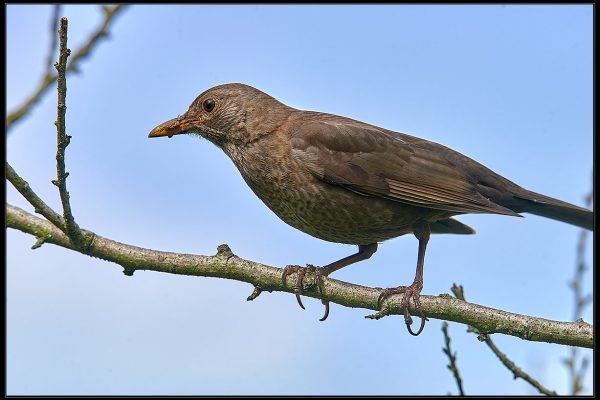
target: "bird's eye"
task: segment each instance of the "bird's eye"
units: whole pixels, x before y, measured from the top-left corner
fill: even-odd
[[[203,102],[203,109],[208,112],[210,112],[214,109],[215,105],[215,104],[214,100],[210,99],[208,99]]]

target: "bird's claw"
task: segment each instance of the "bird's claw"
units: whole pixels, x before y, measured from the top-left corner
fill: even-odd
[[[282,281],[285,286],[288,276],[294,273],[298,273],[294,290],[295,295],[298,303],[302,309],[305,309],[301,299],[301,296],[303,292],[303,285],[304,277],[307,272],[314,272],[316,277],[316,281],[322,303],[325,307],[325,311],[324,316],[319,320],[322,321],[326,320],[329,314],[329,301],[323,299],[324,292],[323,289],[323,282],[322,277],[326,276],[323,272],[321,268],[308,264],[305,268],[297,265],[289,265],[284,268],[282,276]]]
[[[324,299],[323,282],[322,276],[326,276],[323,272],[323,268],[316,268],[316,278],[320,296],[321,297],[321,301],[325,308],[325,311],[323,317],[318,320],[321,321],[325,321],[327,318],[329,314],[329,301]]]
[[[425,324],[428,320],[425,316],[420,303],[420,295],[418,292],[415,297],[415,295],[410,296],[407,300],[406,305],[404,308],[404,317],[407,329],[409,333],[413,336],[418,336],[423,331]],[[411,328],[412,322],[412,318],[408,310],[408,301],[412,298],[415,304],[415,307],[419,314],[421,321],[420,327],[416,333],[413,332]]]
[[[383,289],[378,298],[377,305],[378,309],[381,310],[381,306],[383,301],[392,295],[397,294],[403,294],[401,301],[401,307],[404,311],[404,317],[408,332],[414,336],[418,336],[424,328],[425,324],[428,320],[425,316],[420,301],[420,292],[423,286],[415,283],[409,286],[401,286],[394,288]],[[409,311],[409,303],[411,299],[413,300],[415,307],[421,319],[421,323],[419,329],[416,333],[412,331],[411,326],[413,321]]]
[[[303,283],[304,277],[306,273],[306,268],[295,265],[289,265],[284,268],[282,276],[282,281],[285,286],[287,281],[287,276],[294,273],[298,273],[296,284],[294,288],[294,292],[298,303],[301,308],[305,309],[300,296],[302,295],[303,289]]]

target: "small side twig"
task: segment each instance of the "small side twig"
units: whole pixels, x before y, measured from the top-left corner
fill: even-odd
[[[263,291],[260,287],[256,286],[255,286],[252,293],[247,297],[247,301],[252,301],[256,299],[262,292]]]
[[[46,241],[46,239],[42,237],[38,237],[36,240],[36,242],[32,245],[31,249],[34,250],[41,247]]]
[[[457,354],[452,352],[450,345],[451,340],[448,331],[448,323],[444,321],[442,324],[442,330],[444,335],[445,343],[445,347],[442,349],[449,359],[449,363],[447,367],[452,373],[457,384],[460,397],[465,395],[462,384],[462,380],[456,363]]]
[[[78,70],[79,63],[89,55],[92,49],[96,46],[100,39],[108,36],[108,29],[115,18],[126,6],[124,5],[119,5],[112,7],[103,6],[104,14],[104,20],[96,30],[90,36],[84,45],[74,53],[67,67],[67,72]],[[15,123],[21,119],[30,112],[34,105],[38,103],[44,94],[58,78],[57,74],[49,70],[47,70],[33,94],[26,99],[21,105],[7,115],[5,125],[7,133],[13,127]]]
[[[56,156],[57,164],[57,178],[53,183],[58,187],[63,208],[63,217],[65,222],[66,234],[77,248],[83,248],[83,237],[80,229],[73,217],[69,200],[69,194],[67,190],[66,181],[68,174],[65,170],[65,149],[69,145],[71,137],[65,134],[66,126],[65,116],[66,114],[66,94],[67,90],[65,73],[66,73],[67,60],[71,52],[67,47],[68,18],[64,17],[60,19],[59,41],[60,45],[59,56],[59,60],[55,65],[58,72],[58,90],[57,119],[55,123],[57,130],[57,152]]]
[[[513,373],[514,379],[521,378],[537,389],[539,392],[548,396],[558,396],[557,392],[552,390],[548,389],[535,379],[521,369],[502,352],[498,348],[488,334],[481,333],[474,327],[470,326],[469,329],[478,335],[478,339],[483,340],[492,351],[509,370]],[[453,284],[451,289],[455,297],[466,302],[462,285]]]

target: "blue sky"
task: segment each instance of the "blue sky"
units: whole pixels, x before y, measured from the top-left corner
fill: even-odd
[[[354,252],[354,247],[320,241],[284,224],[254,196],[228,158],[209,142],[182,135],[171,140],[147,139],[148,132],[156,125],[185,111],[196,95],[217,84],[243,81],[294,107],[339,114],[441,143],[468,155],[528,189],[580,205],[591,188],[593,163],[592,96],[592,6],[355,5],[339,6],[200,5],[196,6],[132,6],[117,18],[108,41],[101,42],[79,73],[68,78],[67,132],[74,137],[66,153],[72,209],[80,226],[118,241],[159,250],[214,255],[217,245],[227,242],[238,256],[276,266],[310,263],[322,265]],[[245,302],[252,286],[234,281],[139,272],[127,279],[118,266],[47,244],[32,252],[33,237],[7,230],[7,394],[456,394],[455,384],[446,366],[440,320],[432,320],[418,339],[407,335],[401,316],[365,321],[368,311],[333,305],[328,321],[319,322],[323,308],[317,300],[305,299],[306,311],[299,309],[292,294],[265,293],[253,302]],[[578,228],[532,215],[521,218],[468,214],[458,218],[478,230],[475,236],[433,236],[426,255],[424,294],[447,293],[454,282],[464,285],[468,300],[487,306],[557,320],[571,320],[574,299],[567,285],[574,272]],[[50,40],[50,6],[12,5],[7,6],[7,111],[11,110],[32,92],[42,74]],[[49,91],[30,116],[16,125],[7,140],[7,160],[55,210],[60,210],[58,193],[50,181],[55,175],[55,143],[56,91]],[[533,394],[533,388],[513,378],[489,350],[461,325],[449,324],[467,394]],[[334,278],[370,286],[389,287],[412,281],[418,242],[409,235],[385,242],[371,259],[333,274]],[[569,348],[496,335],[496,342],[518,365],[561,394],[567,392],[568,380],[562,361]],[[97,6],[69,5],[62,8],[69,21],[69,48],[76,49],[102,18]],[[32,207],[8,184],[7,201],[30,211]],[[588,394],[592,391],[592,366],[585,380]],[[592,292],[592,271],[585,280],[585,291]],[[591,234],[586,259],[592,269]],[[594,309],[590,306],[583,317],[591,322]]]

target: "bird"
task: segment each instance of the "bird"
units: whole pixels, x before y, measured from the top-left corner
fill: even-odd
[[[431,234],[474,234],[473,229],[453,217],[460,214],[477,213],[517,216],[524,212],[557,220],[593,231],[593,211],[525,189],[463,154],[437,143],[342,116],[321,112],[300,110],[284,104],[273,97],[251,86],[240,83],[227,83],[210,88],[197,96],[185,113],[158,125],[148,134],[150,138],[190,134],[206,139],[222,150],[232,161],[251,190],[283,221],[297,229],[322,240],[359,246],[356,253],[321,267],[290,265],[283,268],[282,279],[284,286],[289,275],[297,274],[294,291],[300,307],[304,309],[301,299],[304,275],[314,273],[325,311],[322,321],[329,315],[329,302],[324,299],[323,278],[344,267],[370,258],[377,250],[379,244],[389,239],[412,233],[418,240],[417,267],[412,285],[382,289],[376,306],[381,309],[384,301],[394,295],[402,295],[400,303],[409,334],[416,336],[423,330],[426,319],[419,300],[422,289],[425,252]],[[409,304],[412,299],[421,321],[418,331],[413,332]]]

